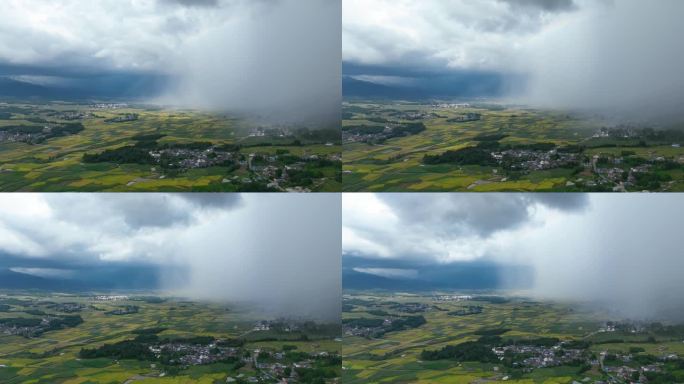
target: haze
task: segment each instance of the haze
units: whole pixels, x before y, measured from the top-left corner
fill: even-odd
[[[146,279],[144,287],[202,300],[251,303],[273,315],[338,321],[340,313],[340,197],[332,194],[298,195],[290,194],[130,194],[10,194],[0,197],[0,272],[7,273],[15,280],[23,276],[33,282],[79,283],[83,289],[102,289],[91,276],[120,279],[117,289],[140,288],[134,280]],[[0,286],[7,288],[8,281],[0,281]],[[117,275],[112,271],[127,271]]]
[[[363,194],[345,195],[343,199],[343,252],[346,258],[367,259],[369,265],[377,265],[380,259],[382,268],[358,270],[367,274],[387,277],[389,272],[395,277],[410,275],[412,279],[420,279],[423,272],[426,277],[440,266],[444,271],[457,263],[475,265],[486,263],[503,266],[527,266],[533,270],[530,294],[537,297],[600,304],[620,312],[623,316],[642,319],[684,319],[684,306],[678,298],[684,290],[681,272],[684,265],[679,237],[678,223],[684,212],[679,194],[648,195],[556,194],[499,194]],[[511,287],[507,281],[498,281],[501,288]],[[514,275],[517,269],[509,268],[510,274]]]
[[[12,0],[4,2],[0,19],[0,97],[122,98],[174,106],[244,114],[270,123],[287,124],[304,124],[311,127],[339,127],[341,91],[341,3],[337,1],[297,0],[223,0],[201,1],[166,0],[106,0],[86,3],[76,0]]]
[[[344,0],[343,55],[346,78],[377,86],[392,86],[397,95],[411,94],[405,90],[414,86],[417,94],[432,97],[479,97],[496,98],[536,106],[598,112],[625,120],[671,123],[682,123],[682,112],[680,106],[684,97],[684,52],[679,47],[678,37],[684,32],[680,17],[684,12],[684,2],[669,0],[647,3],[636,0],[523,0],[452,1],[448,0],[406,1],[372,0]],[[480,88],[463,80],[464,76],[479,81]],[[345,96],[353,96],[355,88],[345,88]],[[385,75],[391,75],[392,84],[387,84]]]

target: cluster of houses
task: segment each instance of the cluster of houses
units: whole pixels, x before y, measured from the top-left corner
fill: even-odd
[[[585,350],[580,349],[564,348],[563,343],[559,343],[551,347],[530,345],[511,345],[492,348],[492,352],[494,352],[501,361],[509,354],[526,356],[520,361],[513,362],[513,366],[520,367],[529,372],[534,369],[558,366],[570,363],[576,361],[586,359]]]
[[[240,352],[239,348],[229,347],[224,347],[220,346],[215,342],[206,345],[202,345],[180,342],[170,342],[162,344],[149,346],[149,351],[158,359],[163,355],[170,355],[176,357],[168,362],[185,367],[197,365],[202,365],[215,363],[233,357],[237,357]]]
[[[481,114],[472,112],[468,112],[470,113],[461,114],[454,117],[448,119],[447,121],[450,122],[454,122],[459,123],[477,121],[481,120]]]
[[[623,126],[609,128],[607,127],[603,127],[596,131],[592,136],[592,138],[637,138],[642,135],[635,129],[631,127]]]
[[[427,119],[431,118],[436,116],[432,113],[419,111],[406,111],[404,112],[397,112],[392,114],[392,116],[398,119],[411,121]]]
[[[49,317],[42,319],[40,324],[34,325],[20,325],[12,324],[0,323],[0,333],[8,335],[21,336],[27,338],[31,338],[41,334],[48,328],[50,321]]]
[[[11,131],[4,131],[0,130],[0,142],[8,142],[10,143],[15,142],[19,142],[30,143],[34,141],[36,137],[41,134],[35,134],[19,132]]]
[[[449,302],[455,302],[468,301],[473,299],[473,296],[469,295],[439,295],[434,298],[434,300],[438,301]]]
[[[300,322],[294,320],[282,319],[275,320],[265,320],[257,322],[253,327],[253,331],[263,331],[276,330],[274,331],[289,333],[294,332],[298,332],[302,330],[302,326]]]
[[[362,130],[352,129],[342,130],[342,141],[348,143],[379,143],[395,137],[410,136],[411,132],[401,131],[394,132],[398,125],[397,123],[388,123],[383,127],[382,131],[374,132],[369,132]]]
[[[342,130],[342,138],[343,142],[348,143],[370,143],[379,142],[387,139],[391,134],[392,130],[391,126],[386,125],[383,130],[383,131],[375,133],[364,132],[355,130]]]
[[[168,166],[187,170],[188,169],[206,168],[226,163],[228,161],[235,161],[238,155],[230,152],[219,150],[215,147],[204,149],[172,148],[161,149],[149,151],[149,155],[159,164],[164,159],[169,161]]]
[[[315,358],[328,356],[328,352],[320,352],[307,354],[297,361],[293,361],[287,357],[285,352],[271,352],[258,348],[251,350],[243,348],[223,346],[220,341],[215,341],[205,345],[201,345],[182,342],[170,342],[149,346],[149,350],[158,360],[164,356],[174,356],[168,362],[186,368],[191,366],[206,365],[221,362],[230,359],[238,359],[242,365],[249,368],[246,372],[231,376],[226,379],[227,383],[245,382],[256,383],[299,383],[297,369],[302,368],[313,368]]]
[[[86,119],[92,117],[92,113],[85,111],[66,111],[62,112],[56,112],[53,116],[60,120],[69,121],[81,120]]]
[[[83,304],[71,302],[67,302],[69,303],[56,303],[49,305],[49,309],[50,308],[56,311],[66,313],[71,313],[78,312],[82,311],[85,307]]]
[[[392,309],[400,312],[409,313],[417,313],[426,312],[432,309],[431,305],[423,303],[403,303],[399,304],[392,305]]]
[[[343,324],[343,334],[346,336],[353,336],[365,338],[373,338],[379,334],[383,334],[385,327],[391,325],[391,319],[385,319],[381,325],[375,327],[365,326],[351,325]]]
[[[4,129],[0,126],[0,142],[21,142],[29,144],[41,142],[48,138],[50,139],[53,128],[59,124],[50,123],[43,125],[41,132],[25,132],[15,129]],[[30,128],[32,126],[26,126]],[[15,128],[14,126],[9,128]]]
[[[127,122],[136,121],[139,119],[139,115],[134,113],[129,113],[122,115],[118,116],[108,119],[105,120],[106,123],[122,123]]]
[[[251,128],[248,134],[249,137],[267,137],[265,136],[274,137],[278,137],[282,138],[285,137],[289,137],[293,135],[293,133],[291,129],[287,127],[275,127],[277,128],[269,127],[255,127]]]
[[[457,109],[470,108],[471,106],[470,104],[466,103],[439,103],[434,105],[433,104],[433,108],[444,109]]]
[[[223,183],[239,184],[264,183],[270,188],[283,191],[290,187],[288,183],[292,172],[303,170],[307,162],[320,160],[341,161],[341,155],[337,154],[323,155],[301,155],[296,162],[289,164],[283,164],[281,156],[273,154],[263,154],[251,153],[245,156],[237,152],[232,152],[220,149],[220,147],[213,146],[205,149],[177,148],[154,149],[148,152],[157,164],[164,164],[164,167],[182,170],[198,169],[231,164],[236,167],[249,171],[249,173],[242,176],[235,175],[222,179]],[[152,173],[157,172],[157,168],[153,168]],[[301,188],[305,193],[309,189]],[[159,178],[166,178],[163,174]]]
[[[126,306],[120,307],[108,312],[106,312],[106,314],[113,315],[123,315],[134,314],[139,312],[139,306],[127,305]]]
[[[492,152],[491,155],[501,166],[510,161],[510,169],[529,172],[557,168],[566,166],[570,164],[577,163],[580,159],[579,154],[573,153],[566,153],[558,152],[556,148],[548,151],[524,149],[508,149],[510,150]]]
[[[668,354],[661,357],[659,361],[649,364],[632,364],[634,357],[632,354],[621,354],[611,355],[606,351],[602,351],[599,356],[599,360],[591,363],[600,365],[601,370],[608,375],[608,383],[615,384],[629,382],[647,383],[646,373],[659,373],[664,371],[664,362],[670,360],[678,360],[679,356],[675,354]],[[609,364],[606,363],[608,355],[612,357],[613,363]]]
[[[127,108],[130,106],[126,103],[99,103],[91,105],[91,108],[99,110],[105,110],[120,109]]]
[[[398,319],[390,317],[385,317],[382,322],[375,326],[370,326],[360,325],[352,323],[348,324],[343,324],[343,334],[347,336],[354,336],[366,338],[375,338],[380,337],[386,333],[392,326],[393,322]]]
[[[99,295],[93,297],[93,300],[98,301],[122,301],[129,300],[129,296],[125,295]]]

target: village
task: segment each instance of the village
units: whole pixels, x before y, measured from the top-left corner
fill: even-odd
[[[338,162],[342,160],[340,154],[324,155],[313,154],[309,155],[295,156],[283,153],[270,155],[266,154],[251,153],[244,155],[237,152],[226,151],[216,145],[206,149],[170,148],[150,151],[149,155],[164,169],[174,169],[182,171],[220,166],[228,167],[232,172],[241,169],[247,172],[243,174],[223,177],[223,184],[264,184],[268,189],[280,191],[297,192],[310,192],[312,187],[320,177],[307,171],[307,164],[317,163]],[[163,173],[159,178],[166,178]],[[157,172],[154,167],[151,172]]]
[[[234,340],[214,340],[207,343],[200,343],[184,341],[169,341],[151,345],[148,348],[156,360],[168,366],[175,366],[185,369],[192,366],[205,365],[226,362],[234,362],[237,368],[245,368],[245,372],[231,375],[226,379],[227,383],[239,382],[256,383],[297,383],[300,375],[304,370],[314,369],[320,360],[332,360],[340,358],[325,351],[314,353],[305,353],[297,351],[295,346],[289,346],[285,345],[281,351],[273,351],[260,348],[249,349]]]
[[[30,125],[0,126],[0,143],[5,142],[11,143],[20,142],[28,144],[37,144],[54,137],[78,133],[84,129],[82,124],[78,123],[59,123],[47,122],[40,126]]]
[[[558,366],[566,364],[574,364],[585,360],[585,349],[566,348],[564,343],[562,342],[552,346],[526,345],[510,345],[492,348],[492,351],[501,361],[510,356],[515,358],[512,367],[523,367],[524,371],[529,372],[534,369]],[[515,357],[523,356],[519,360]]]
[[[136,121],[139,119],[139,115],[134,113],[129,113],[123,115],[117,116],[109,119],[105,119],[104,122],[107,123],[120,123]]]
[[[346,143],[354,143],[358,142],[370,144],[378,144],[390,139],[398,137],[405,137],[417,134],[427,129],[422,122],[412,123],[389,122],[383,126],[374,126],[364,125],[343,127],[342,132],[342,140]]]
[[[498,152],[496,151],[491,153],[492,158],[494,158],[500,166],[514,170],[529,172],[557,168],[566,167],[570,165],[577,164],[580,158],[579,154],[573,153],[566,153],[560,152],[556,149],[552,149],[547,151],[541,150],[519,149],[510,149]]]
[[[37,311],[34,313],[40,314],[40,318],[29,318],[25,317],[11,318],[4,318],[0,319],[0,333],[11,335],[20,336],[26,338],[32,338],[40,336],[46,332],[65,328],[74,327],[82,323],[83,319],[78,315],[58,317]]]

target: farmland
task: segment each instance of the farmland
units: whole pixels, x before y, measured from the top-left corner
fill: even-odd
[[[616,123],[604,117],[577,115],[560,111],[531,109],[515,106],[479,103],[446,104],[442,103],[347,101],[343,106],[343,191],[470,191],[475,192],[512,191],[683,191],[684,185],[684,133],[676,127],[654,127],[642,124]]]
[[[625,383],[637,380],[662,383],[681,382],[684,378],[684,327],[674,324],[642,323],[621,319],[614,314],[577,304],[539,301],[497,293],[478,294],[430,293],[402,293],[349,291],[344,295],[343,320],[343,383],[483,383],[504,381],[514,383]],[[390,327],[396,320],[420,316],[426,321],[414,326]]]
[[[76,103],[56,102],[34,103],[14,101],[0,103],[0,191],[186,191],[228,192],[245,191],[299,192],[318,191],[339,191],[341,187],[339,129],[317,129],[269,123],[260,124],[230,115],[181,109],[167,109],[155,106],[120,103]]]
[[[335,383],[340,373],[339,349],[339,325],[273,318],[264,315],[247,305],[224,305],[146,294],[69,294],[8,291],[0,294],[0,383],[219,383],[274,382],[284,377],[295,383]],[[23,319],[22,325],[54,323],[54,319],[77,318],[82,322],[61,323],[40,333],[21,334],[16,319]]]

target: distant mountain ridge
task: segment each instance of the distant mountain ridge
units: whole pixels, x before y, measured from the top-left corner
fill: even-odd
[[[348,99],[385,99],[408,100],[441,99],[462,99],[502,97],[520,88],[524,81],[522,77],[510,74],[504,75],[497,73],[474,71],[458,71],[437,73],[406,70],[398,68],[390,68],[345,64],[343,68],[343,98]],[[390,78],[396,81],[383,82],[382,78]]]
[[[80,284],[68,280],[40,277],[22,273],[15,272],[7,269],[8,270],[0,270],[0,289],[11,289],[34,290],[65,290],[69,291],[82,289],[85,287]]]
[[[113,267],[100,266],[91,269],[75,271],[71,277],[67,278],[37,276],[33,274],[17,272],[7,268],[0,268],[0,289],[52,290],[71,291],[106,289],[159,289],[163,273],[159,268],[147,266]],[[178,271],[169,270],[169,274],[180,276]]]
[[[75,77],[64,78],[64,82],[57,81],[53,83],[47,82],[43,83],[30,81],[31,75],[24,79],[19,75],[3,75],[0,71],[0,97],[24,99],[38,99],[79,100],[93,98],[133,98],[152,97],[161,94],[166,86],[166,79],[158,76],[116,74],[97,76]]]
[[[521,289],[530,288],[534,280],[534,272],[530,267],[514,265],[504,265],[488,262],[462,262],[439,265],[430,265],[394,260],[367,259],[353,256],[343,256],[343,289],[373,289],[417,291],[439,289],[483,290],[490,289]],[[380,274],[368,273],[368,271],[382,271],[382,269],[416,271],[410,276],[389,276]]]

